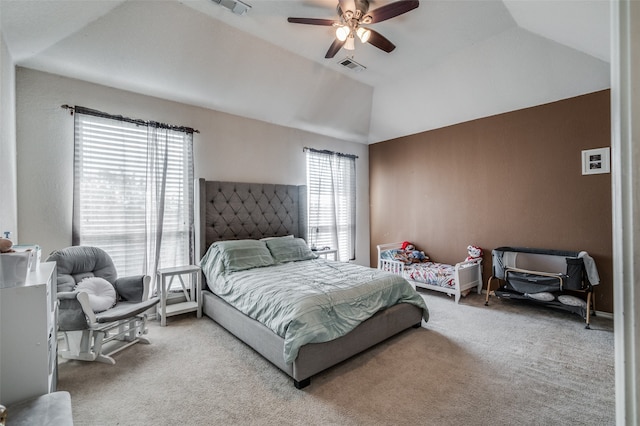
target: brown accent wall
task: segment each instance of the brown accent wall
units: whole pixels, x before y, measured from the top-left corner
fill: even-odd
[[[610,91],[606,90],[544,105],[484,118],[448,127],[370,145],[369,149],[371,248],[371,264],[376,265],[376,244],[410,240],[437,261],[452,263],[465,259],[469,243],[484,248],[484,283],[491,274],[491,250],[500,246],[518,246],[587,251],[595,259],[602,283],[596,287],[596,310],[613,313],[612,227],[611,174],[581,175],[581,150],[610,147]]]

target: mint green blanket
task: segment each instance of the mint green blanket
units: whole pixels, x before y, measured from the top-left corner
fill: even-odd
[[[329,341],[344,335],[377,312],[398,303],[409,303],[422,308],[424,321],[428,321],[429,313],[424,301],[405,279],[393,274],[354,264],[317,259],[286,263],[231,272],[226,272],[217,250],[210,250],[202,260],[201,265],[211,291],[248,316],[262,323],[284,339],[284,359],[290,364],[297,356],[300,347],[308,343],[317,343]]]

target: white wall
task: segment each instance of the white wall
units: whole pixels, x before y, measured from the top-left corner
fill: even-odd
[[[7,231],[12,232],[12,239],[17,237],[17,210],[16,155],[16,133],[15,110],[15,69],[13,61],[0,31],[0,232]]]
[[[71,245],[73,181],[73,117],[61,105],[79,105],[113,114],[192,127],[200,131],[194,138],[195,176],[215,180],[287,184],[306,184],[306,170],[303,146],[333,150],[357,155],[357,240],[356,263],[369,265],[369,240],[368,149],[367,145],[343,141],[302,131],[206,109],[137,94],[19,67],[16,71],[18,184],[18,204],[20,244],[41,244],[44,256],[54,249]]]

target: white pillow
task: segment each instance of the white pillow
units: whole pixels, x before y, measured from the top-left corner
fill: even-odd
[[[90,306],[94,312],[102,312],[114,306],[116,302],[116,291],[112,284],[105,279],[98,277],[89,277],[84,279],[76,285],[75,290],[85,292],[88,294]]]
[[[572,295],[560,295],[559,297],[558,295],[558,300],[562,303],[569,306],[578,306],[587,308],[586,307],[586,303],[584,300]]]
[[[292,238],[282,237],[284,238],[271,239],[266,241],[266,244],[273,258],[277,263],[306,260],[316,259],[317,255],[312,252],[302,238]]]
[[[527,293],[524,295],[530,298],[541,301],[552,301],[556,298],[555,297],[552,293],[546,292],[540,292],[536,293]]]
[[[294,238],[294,235],[285,235],[287,236],[275,237],[266,237],[260,238],[260,241],[265,241],[282,238]]]

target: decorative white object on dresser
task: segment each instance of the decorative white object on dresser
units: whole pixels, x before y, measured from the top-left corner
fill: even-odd
[[[0,400],[5,405],[55,391],[57,378],[57,360],[56,315],[57,311],[55,262],[45,262],[29,272],[25,282],[20,285],[7,281],[0,282]]]

